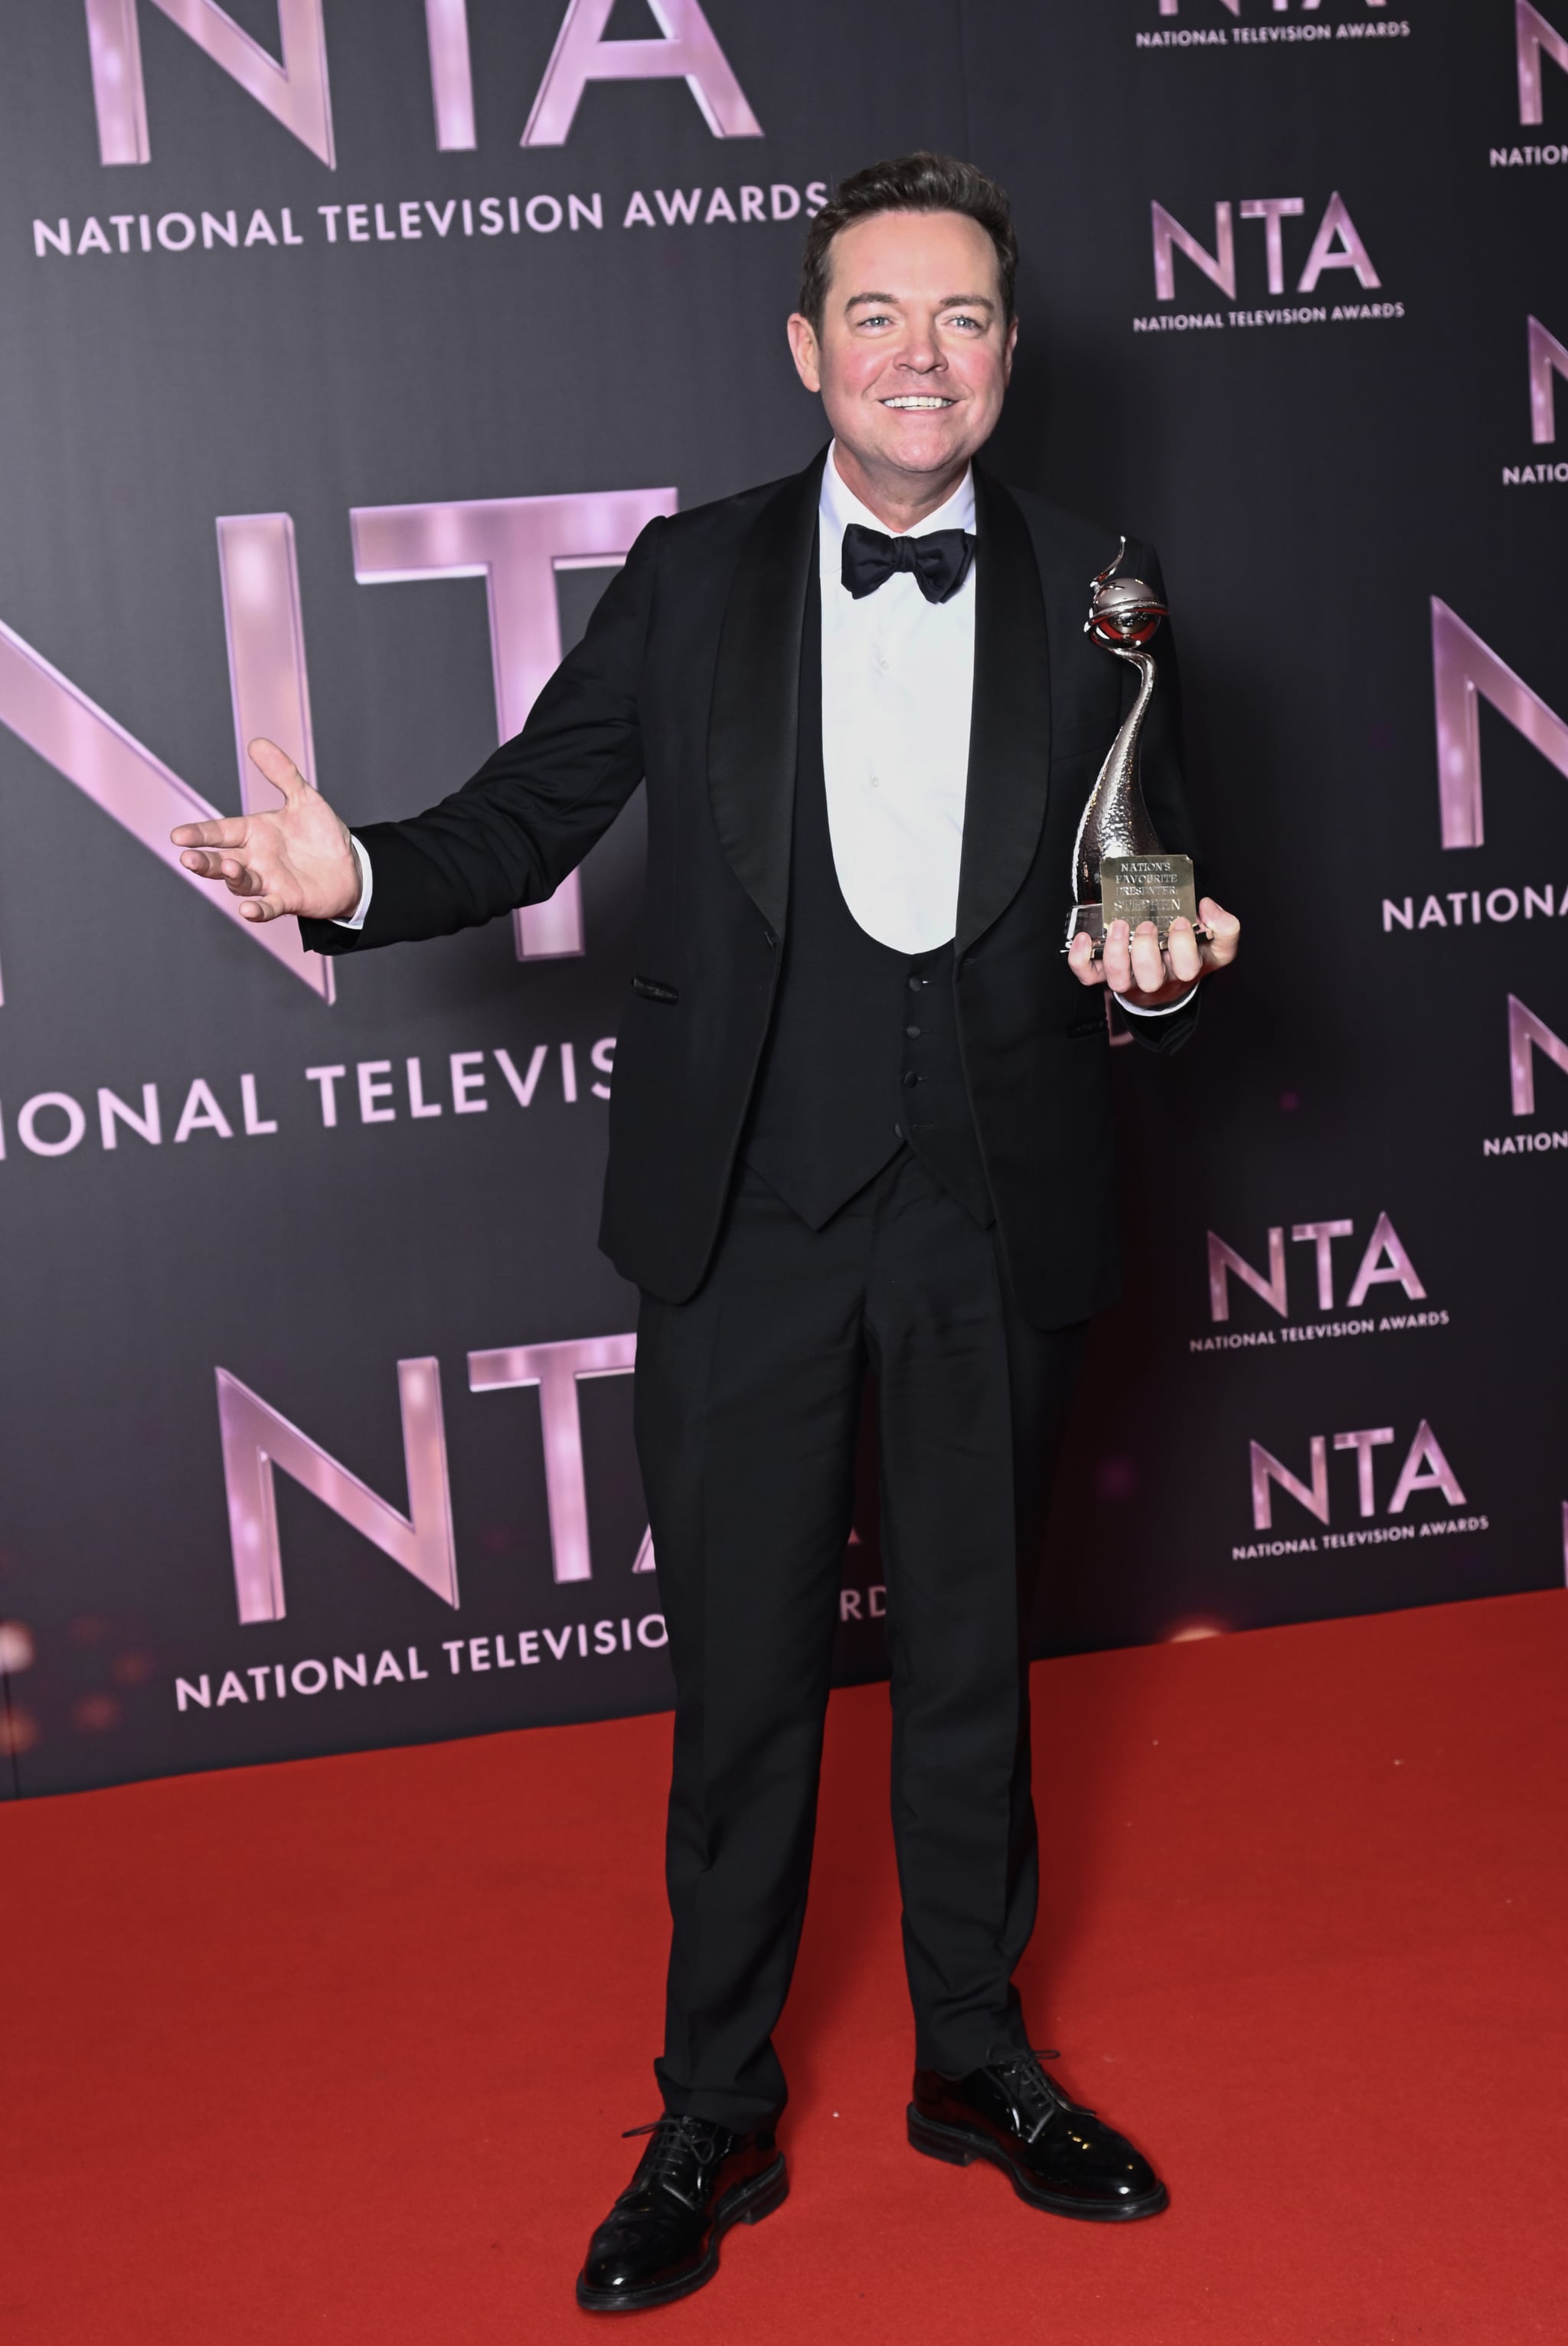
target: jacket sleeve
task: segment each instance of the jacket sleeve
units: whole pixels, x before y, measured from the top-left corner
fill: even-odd
[[[652,608],[662,520],[655,519],[643,530],[596,607],[581,644],[565,658],[539,696],[520,734],[501,746],[463,788],[412,819],[356,828],[374,874],[371,906],[362,930],[353,931],[328,922],[300,920],[306,948],[330,955],[451,933],[549,897],[609,826],[644,776],[644,759],[639,720],[639,684]]]
[[[1199,897],[1212,889],[1187,801],[1184,783],[1180,679],[1175,641],[1168,617],[1153,640],[1157,673],[1156,689],[1145,728],[1139,758],[1144,796],[1157,835],[1169,851],[1193,857]],[[1178,1049],[1190,1038],[1198,1021],[1202,985],[1186,1005],[1166,1015],[1124,1014],[1125,1026],[1143,1047],[1160,1055]],[[1126,572],[1149,583],[1163,602],[1166,596],[1159,557],[1151,545],[1132,539],[1127,548]],[[1128,669],[1122,713],[1129,711],[1136,694],[1136,673]]]

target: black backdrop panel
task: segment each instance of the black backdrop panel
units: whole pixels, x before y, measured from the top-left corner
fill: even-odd
[[[236,722],[308,708],[317,777],[352,821],[410,810],[464,778],[586,615],[635,520],[796,467],[822,437],[783,347],[804,219],[827,182],[875,155],[925,143],[970,153],[1009,185],[1023,240],[1021,362],[994,455],[1008,475],[1161,545],[1184,654],[1190,769],[1222,892],[1247,919],[1246,972],[1210,994],[1198,1046],[1167,1066],[1117,1051],[1129,1291],[1099,1330],[1062,1488],[1038,1641],[1054,1651],[1549,1585],[1564,1570],[1557,1329],[1568,1097],[1568,706],[1559,552],[1568,485],[1568,14],[1497,0],[1092,0],[644,9],[638,0],[236,0],[175,23],[151,0],[10,10],[4,43],[0,498],[0,1791],[30,1794],[180,1770],[661,1707],[669,1689],[630,1437],[632,1296],[594,1249],[613,1038],[633,954],[642,838],[635,803],[581,874],[581,952],[522,957],[507,926],[343,967],[333,1001],[160,860],[150,842],[184,792],[237,807]],[[845,1566],[841,1676],[881,1668],[876,1515],[869,1494]],[[664,41],[659,73],[582,78],[618,41]]]

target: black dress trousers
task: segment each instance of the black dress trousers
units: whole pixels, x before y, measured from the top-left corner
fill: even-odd
[[[789,1984],[806,1902],[840,1566],[851,1525],[852,1474],[863,1377],[877,1379],[883,1546],[894,1721],[891,1800],[918,2065],[961,2075],[1027,2042],[1012,1976],[1033,1926],[1039,1868],[1030,1787],[1027,1628],[1053,1467],[1082,1357],[1084,1327],[1036,1331],[1015,1305],[995,1230],[980,1227],[906,1148],[824,1227],[813,1231],[752,1168],[742,1168],[708,1276],[687,1303],[642,1298],[636,1388],[636,1430],[677,1697],[666,1872],[673,1923],[664,2054],[656,2069],[667,2108],[749,2130],[782,2108],[787,2086],[770,2038]]]

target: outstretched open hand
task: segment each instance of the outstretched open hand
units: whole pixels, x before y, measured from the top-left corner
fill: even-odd
[[[221,884],[241,899],[240,916],[257,923],[290,914],[326,920],[344,918],[354,912],[361,892],[359,867],[346,825],[280,748],[263,738],[248,744],[251,762],[282,793],[283,804],[276,809],[179,826],[170,833],[184,869]]]
[[[1156,924],[1145,921],[1131,933],[1126,922],[1114,922],[1106,932],[1102,959],[1092,959],[1092,941],[1085,933],[1074,937],[1066,959],[1074,974],[1085,987],[1105,984],[1136,1009],[1156,1009],[1181,999],[1197,980],[1230,964],[1237,954],[1241,923],[1207,895],[1199,904],[1200,918],[1209,933],[1206,941],[1199,941],[1191,923],[1181,915],[1170,922],[1166,946],[1162,952]]]

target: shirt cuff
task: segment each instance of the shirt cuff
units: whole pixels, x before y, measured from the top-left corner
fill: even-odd
[[[1117,993],[1113,996],[1123,1010],[1129,1015],[1143,1017],[1158,1017],[1172,1015],[1186,1008],[1193,999],[1198,982],[1195,981],[1186,993],[1176,1001],[1165,1005],[1148,1006],[1135,1004]],[[366,901],[368,904],[368,884]]]
[[[351,842],[361,878],[361,892],[355,910],[351,916],[335,921],[331,924],[352,931],[361,930],[371,905],[373,884],[373,875],[368,853],[357,835],[350,833]]]

